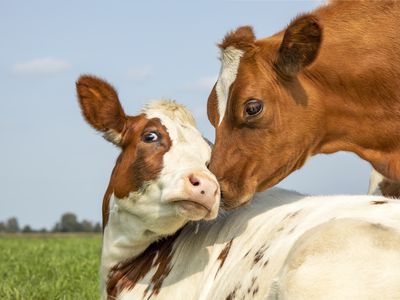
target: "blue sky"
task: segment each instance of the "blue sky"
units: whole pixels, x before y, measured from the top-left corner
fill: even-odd
[[[80,217],[99,222],[101,215],[101,202],[118,150],[104,140],[82,120],[77,102],[74,83],[80,74],[89,73],[104,77],[116,87],[126,112],[136,114],[142,105],[151,99],[172,98],[188,106],[193,112],[204,135],[213,140],[213,129],[208,122],[206,114],[207,97],[219,70],[217,44],[228,31],[242,25],[252,25],[258,37],[265,37],[281,29],[299,13],[308,11],[319,5],[319,1],[135,1],[0,1],[0,133],[1,137],[0,158],[0,221],[16,215],[21,225],[30,224],[37,228],[44,226],[50,228],[65,211],[75,212]],[[314,157],[305,166],[282,182],[279,186],[313,194],[359,194],[367,191],[370,166],[350,153],[340,153],[335,155]]]

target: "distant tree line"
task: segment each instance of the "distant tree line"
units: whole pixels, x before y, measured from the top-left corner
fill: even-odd
[[[66,232],[101,232],[102,228],[99,222],[94,223],[90,221],[86,220],[79,222],[76,215],[68,212],[63,214],[60,219],[60,221],[55,224],[51,230],[47,230],[46,228],[38,229],[33,229],[30,225],[26,225],[21,228],[16,217],[9,218],[7,221],[3,222],[0,221],[0,233],[32,233],[37,232],[42,233],[51,232],[55,233],[60,232],[68,233]]]

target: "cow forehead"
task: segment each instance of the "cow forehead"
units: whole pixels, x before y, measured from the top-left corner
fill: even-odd
[[[221,50],[221,67],[218,80],[217,79],[216,90],[218,107],[219,119],[219,125],[220,125],[224,117],[226,110],[229,95],[229,91],[231,86],[236,79],[240,62],[240,60],[244,53],[244,51],[231,46]]]
[[[158,118],[162,124],[166,128],[171,139],[174,143],[181,141],[182,137],[182,133],[186,128],[190,128],[193,130],[195,130],[196,125],[193,117],[189,111],[183,106],[178,104],[171,100],[162,100],[158,101],[152,102],[144,107],[142,111],[148,119]]]
[[[163,126],[165,127],[172,142],[172,146],[169,152],[179,152],[179,155],[186,156],[193,154],[202,160],[208,160],[211,153],[210,147],[204,139],[197,128],[193,117],[189,111],[185,107],[170,100],[163,100],[150,103],[142,111],[149,119],[154,118],[158,118]]]
[[[178,122],[191,124],[192,126],[196,125],[195,121],[192,115],[186,107],[177,103],[173,100],[167,99],[161,99],[163,100],[158,100],[150,102],[151,103],[146,104],[142,110],[143,113],[150,117],[156,115],[158,116],[161,115],[169,117],[169,118]]]

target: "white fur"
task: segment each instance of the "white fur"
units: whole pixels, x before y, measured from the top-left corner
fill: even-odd
[[[382,195],[382,194],[379,188],[379,184],[386,178],[374,169],[371,172],[369,183],[368,194],[375,195]]]
[[[222,213],[216,221],[201,223],[197,235],[195,223],[187,225],[174,244],[174,252],[171,264],[172,268],[155,299],[225,299],[234,293],[236,299],[310,299],[400,299],[400,205],[398,201],[375,196],[349,196],[309,197],[281,189],[273,189],[267,192],[256,194],[252,204],[228,213]],[[156,268],[154,268],[131,290],[124,290],[117,299],[138,299],[144,296]],[[231,240],[232,245],[224,263],[220,270],[221,260],[217,258]],[[373,204],[375,201],[388,201],[384,204]]]
[[[221,67],[216,87],[217,98],[218,100],[219,124],[220,125],[224,117],[226,110],[230,87],[235,80],[237,75],[241,57],[242,57],[244,52],[231,46],[230,46],[225,49],[221,50]]]
[[[147,228],[140,215],[132,214],[131,211],[138,206],[136,203],[136,199],[119,199],[112,194],[109,204],[109,211],[108,222],[104,230],[103,237],[103,243],[101,265],[101,280],[104,290],[104,285],[107,275],[111,268],[120,262],[128,258],[137,256],[146,249],[149,244],[159,238],[160,234],[149,234],[145,235]],[[144,214],[148,214],[147,210]],[[146,210],[150,209],[147,206]]]

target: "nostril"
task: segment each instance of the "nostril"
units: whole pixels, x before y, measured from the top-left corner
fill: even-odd
[[[192,185],[195,186],[199,186],[200,184],[200,180],[197,178],[196,178],[193,174],[189,176],[189,180]]]

